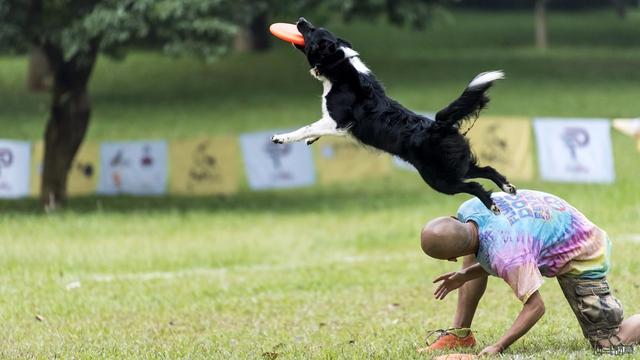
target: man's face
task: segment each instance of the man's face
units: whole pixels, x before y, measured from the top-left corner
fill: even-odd
[[[453,257],[448,259],[446,260],[452,262],[457,262],[457,257]],[[458,221],[460,220],[455,216],[449,216],[452,218]]]

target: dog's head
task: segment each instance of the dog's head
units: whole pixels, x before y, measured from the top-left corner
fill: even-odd
[[[301,16],[296,25],[298,30],[303,36],[305,42],[304,46],[297,45],[295,46],[305,54],[311,67],[322,73],[341,61],[347,56],[342,48],[351,49],[351,43],[337,37],[333,33],[322,27],[316,28],[308,21]]]

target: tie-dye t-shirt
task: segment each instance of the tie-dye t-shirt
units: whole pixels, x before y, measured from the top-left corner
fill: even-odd
[[[458,210],[458,219],[463,222],[472,221],[478,225],[479,247],[476,257],[485,271],[506,281],[523,304],[542,284],[543,280],[542,276],[551,277],[563,274],[583,278],[601,278],[609,271],[610,242],[605,232],[592,223],[581,213],[559,197],[546,193],[528,190],[519,190],[515,196],[504,193],[493,193],[492,198],[501,211],[501,215],[495,215],[490,211],[476,198],[463,203]]]

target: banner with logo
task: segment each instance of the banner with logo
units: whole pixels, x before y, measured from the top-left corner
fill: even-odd
[[[0,140],[0,198],[16,198],[28,196],[29,192],[29,187],[31,152],[31,146],[29,142],[8,140]]]
[[[341,137],[331,137],[327,136],[322,138],[311,146],[315,148],[317,169],[320,183],[327,184],[339,182],[346,182],[385,176],[390,173],[391,168],[389,158],[386,154],[374,149],[358,143],[352,139]]]
[[[216,137],[198,139],[178,140],[170,142],[170,192],[174,194],[200,195],[219,194],[228,194],[237,192],[239,180],[239,161],[238,144],[235,137],[220,136]]]
[[[472,151],[477,155],[479,166],[491,166],[507,177],[510,181],[517,180],[531,180],[533,176],[533,164],[531,144],[531,128],[529,120],[525,118],[513,118],[481,117],[466,135],[470,140]]]
[[[95,193],[97,185],[99,161],[99,146],[95,143],[88,142],[82,144],[77,153],[73,161],[68,175],[67,190],[68,195],[86,195]],[[33,143],[32,151],[30,192],[33,197],[39,195],[42,178],[44,150],[44,145],[43,140]]]
[[[97,189],[99,194],[113,195],[118,194],[151,195],[160,195],[166,193],[167,177],[167,143],[163,141],[132,141],[130,142],[106,142],[101,144],[100,151],[100,175]]]
[[[615,178],[609,120],[603,119],[564,119],[536,118],[534,122],[538,151],[541,178],[545,180],[564,182],[586,182],[609,183],[613,182]]]
[[[289,130],[274,130],[265,132],[249,133],[240,136],[240,140],[244,161],[245,168],[250,188],[255,190],[300,187],[312,185],[315,181],[315,172],[311,149],[303,142],[287,144],[275,144],[270,141],[273,134],[286,132]]]

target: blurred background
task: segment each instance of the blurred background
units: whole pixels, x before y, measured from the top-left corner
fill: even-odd
[[[638,146],[640,106],[640,13],[637,0],[369,0],[337,1],[115,0],[0,0],[0,234],[2,274],[0,309],[3,318],[0,357],[238,357],[412,357],[426,329],[447,326],[453,301],[436,308],[429,296],[431,277],[455,265],[428,262],[421,254],[416,240],[419,229],[430,217],[452,214],[469,195],[446,196],[432,191],[407,164],[346,139],[322,139],[314,144],[271,145],[270,135],[305,125],[319,118],[322,85],[310,76],[304,54],[267,32],[272,22],[295,22],[300,15],[350,41],[392,97],[416,112],[432,115],[458,96],[469,80],[482,71],[503,69],[507,76],[490,91],[492,101],[468,135],[482,163],[494,165],[520,188],[533,188],[563,196],[616,238],[613,279],[623,303],[640,299],[635,252],[640,235],[637,225],[640,214],[640,155]],[[558,335],[573,314],[558,305],[558,315],[536,326],[538,343],[517,343],[511,351],[535,356],[591,356],[578,331]],[[486,308],[504,306],[506,316],[478,324],[488,344],[515,315],[519,305],[498,282]],[[549,298],[563,299],[555,286],[549,286]]]

